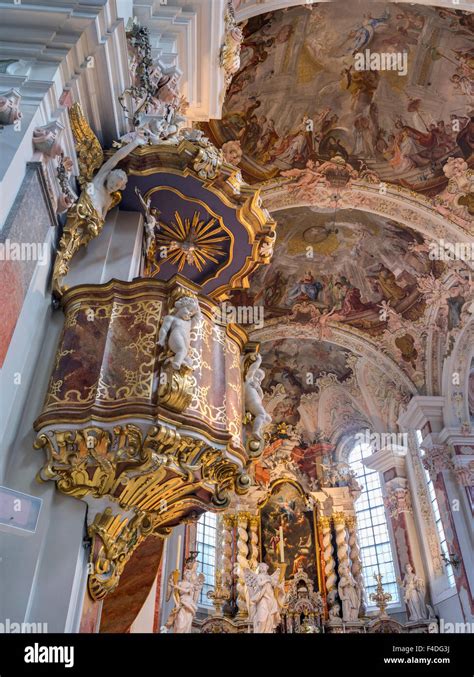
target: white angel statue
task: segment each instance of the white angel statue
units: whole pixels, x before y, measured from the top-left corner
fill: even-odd
[[[255,359],[248,368],[244,383],[245,403],[246,411],[254,416],[252,433],[255,438],[262,440],[264,430],[271,422],[271,418],[264,408],[262,401],[264,397],[261,385],[266,373],[260,367],[262,357],[258,353]]]
[[[186,564],[181,581],[174,581],[174,572],[172,572],[168,581],[167,602],[173,593],[175,605],[169,616],[166,626],[167,629],[172,629],[174,634],[189,634],[192,630],[192,622],[197,611],[199,595],[205,581],[205,575],[197,572],[198,561],[194,560]]]
[[[245,568],[243,572],[247,591],[249,615],[249,619],[253,624],[253,632],[256,634],[268,634],[273,633],[280,622],[281,618],[280,611],[284,604],[285,600],[284,581],[280,581],[280,571],[276,571],[270,576],[268,573],[268,565],[264,563],[259,563],[255,573],[249,568]]]

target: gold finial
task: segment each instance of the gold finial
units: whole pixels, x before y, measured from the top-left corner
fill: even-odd
[[[388,604],[392,599],[392,595],[385,592],[382,584],[382,580],[383,576],[379,573],[380,574],[374,574],[374,577],[377,582],[377,587],[376,592],[370,594],[370,600],[374,602],[379,609],[378,617],[387,617],[386,609]]]

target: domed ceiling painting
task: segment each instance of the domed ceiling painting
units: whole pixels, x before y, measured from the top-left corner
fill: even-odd
[[[343,14],[338,3],[302,5],[252,17],[245,26],[240,68],[229,87],[221,120],[211,121],[211,132],[218,145],[233,139],[240,139],[244,154],[241,168],[249,181],[262,181],[292,168],[303,168],[308,161],[327,160],[338,154],[358,169],[365,164],[380,177],[429,194],[440,192],[446,182],[441,167],[450,155],[468,159],[474,147],[474,84],[473,16],[461,11],[390,3],[367,2],[345,3]],[[395,70],[356,70],[355,53],[382,55],[390,63],[390,55],[400,54]]]

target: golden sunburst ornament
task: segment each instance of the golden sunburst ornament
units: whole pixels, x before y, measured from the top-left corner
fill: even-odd
[[[183,219],[179,213],[175,211],[175,221],[169,225],[162,223],[156,239],[160,247],[165,247],[165,254],[164,259],[178,266],[178,272],[182,271],[186,263],[197,268],[200,273],[209,261],[219,264],[218,257],[224,255],[223,247],[219,244],[229,239],[228,235],[222,235],[222,228],[215,217],[208,221],[202,220],[199,212],[195,211],[192,220],[188,218]]]

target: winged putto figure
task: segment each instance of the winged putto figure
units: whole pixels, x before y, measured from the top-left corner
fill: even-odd
[[[247,593],[247,604],[249,611],[249,619],[253,624],[253,632],[256,634],[268,634],[273,633],[280,622],[281,618],[281,610],[285,602],[285,598],[284,581],[280,581],[280,571],[276,571],[271,575],[268,574],[268,565],[264,563],[259,563],[255,572],[249,568],[245,568],[243,572]]]
[[[197,572],[198,562],[194,558],[186,563],[181,581],[175,579],[175,572],[172,572],[168,581],[167,597],[168,602],[172,594],[175,604],[166,624],[166,629],[172,629],[174,634],[187,634],[192,632],[192,623],[198,607],[198,601],[200,593],[205,581],[205,575]]]

